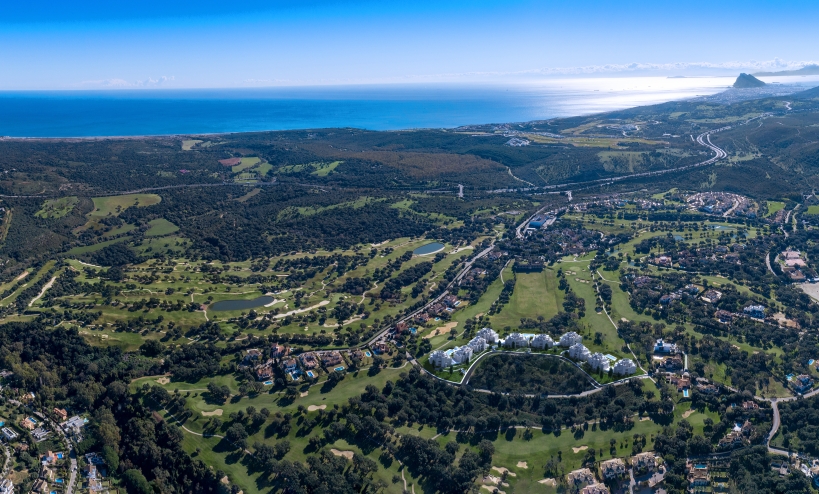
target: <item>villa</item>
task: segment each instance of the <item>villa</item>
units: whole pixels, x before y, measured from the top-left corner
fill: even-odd
[[[615,363],[613,370],[614,374],[624,376],[633,374],[637,372],[637,367],[635,363],[630,359],[622,359]]]
[[[622,459],[615,458],[613,459],[601,462],[600,467],[600,471],[603,479],[610,480],[618,478],[626,474],[627,471],[626,466]]]
[[[564,347],[571,347],[574,345],[582,343],[582,336],[572,331],[573,332],[568,332],[562,335],[559,341],[559,346]]]
[[[58,419],[60,421],[64,421],[68,418],[68,414],[66,410],[64,409],[55,408],[54,407],[53,412]]]
[[[591,357],[591,352],[585,346],[580,343],[576,343],[570,347],[569,352],[569,357],[575,360],[588,361]]]
[[[756,402],[752,401],[745,401],[747,402],[743,402],[742,406],[744,410],[758,410],[759,406]]]
[[[765,319],[765,307],[761,305],[751,305],[744,308],[743,311],[747,316],[756,319]]]
[[[258,380],[263,381],[269,379],[273,377],[273,367],[269,364],[268,364],[258,366],[255,370],[255,373]]]
[[[610,490],[604,484],[596,483],[597,484],[592,484],[585,487],[580,491],[580,494],[610,494]]]
[[[714,303],[720,300],[722,293],[716,290],[709,289],[701,296],[702,300],[708,303]]]
[[[538,334],[533,338],[530,345],[534,348],[545,350],[554,347],[555,343],[551,336],[547,334]]]
[[[798,393],[803,394],[808,391],[813,387],[813,379],[808,375],[802,375],[797,376],[793,379],[792,384],[793,389]]]
[[[519,333],[513,333],[504,340],[503,345],[507,347],[517,348],[522,347],[528,347],[528,338]]]
[[[419,314],[415,316],[415,321],[420,324],[426,324],[429,320],[430,319],[428,315],[424,313]]]
[[[276,344],[271,347],[271,352],[270,356],[273,358],[283,358],[289,354],[289,348],[283,345]]]
[[[582,468],[571,472],[567,475],[567,481],[570,488],[579,488],[591,485],[596,484],[596,480],[590,469],[586,468]]]
[[[710,477],[707,463],[693,463],[689,461],[687,464],[688,474],[687,478],[690,488],[708,486],[710,482]]]
[[[3,427],[2,430],[3,435],[6,439],[7,441],[11,441],[15,440],[18,436],[18,434],[12,429],[8,427]]]
[[[593,371],[597,371],[608,372],[610,368],[610,363],[609,359],[602,354],[598,352],[591,355],[587,362],[589,364]]]
[[[340,364],[344,363],[342,356],[339,351],[333,351],[329,352],[326,352],[321,356],[322,364],[326,367],[336,366]]]
[[[37,424],[35,420],[30,417],[28,417],[20,422],[21,427],[22,427],[27,430],[31,431],[37,428]]]
[[[46,481],[42,479],[37,479],[32,486],[32,492],[39,493],[47,493],[48,491],[48,486]]]
[[[303,367],[307,370],[311,370],[317,368],[319,364],[319,360],[315,354],[310,352],[299,355],[299,360]]]
[[[678,353],[678,349],[676,344],[666,342],[662,339],[658,339],[655,344],[654,349],[653,348],[654,353],[660,353],[671,354]]]
[[[732,312],[724,310],[718,310],[715,314],[715,318],[721,323],[727,324],[732,322],[734,316]]]
[[[468,346],[472,349],[474,353],[478,353],[482,352],[486,350],[488,346],[486,340],[479,336],[477,336],[469,341]]]
[[[378,341],[380,342],[375,343],[372,347],[375,353],[380,354],[387,353],[389,348],[387,344],[382,341]]]
[[[443,368],[448,367],[454,364],[454,360],[448,355],[444,351],[436,350],[431,353],[429,357],[429,361],[437,368]]]
[[[4,480],[0,480],[0,494],[14,494],[14,486],[11,481],[12,480],[6,479],[2,479]]]
[[[498,342],[499,338],[499,334],[490,328],[486,327],[477,332],[476,336],[484,339],[488,345],[494,344]]]
[[[660,364],[660,367],[667,371],[673,371],[682,369],[684,365],[683,359],[678,356],[674,355],[663,358]]]
[[[644,474],[649,472],[653,472],[656,468],[656,457],[651,452],[645,452],[634,456],[631,459],[632,468],[634,469],[635,473]]]
[[[724,437],[719,441],[718,448],[722,450],[732,449],[736,447],[740,447],[743,446],[745,439],[741,431],[732,430]]]
[[[285,372],[291,372],[297,369],[297,362],[295,358],[290,358],[288,359],[283,361],[279,364],[281,369]]]

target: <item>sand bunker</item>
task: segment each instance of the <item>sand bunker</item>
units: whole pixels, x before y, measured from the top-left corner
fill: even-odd
[[[580,451],[587,450],[588,448],[588,446],[584,446],[586,445],[578,447],[573,447],[572,449],[575,454],[579,453]]]
[[[308,396],[309,391],[305,391],[300,393],[300,397],[304,397]]]
[[[201,412],[203,417],[204,416],[206,417],[211,416],[222,416],[223,414],[223,409],[216,409],[216,410],[208,412],[204,411]]]
[[[693,409],[690,409],[683,413],[682,418],[687,418],[691,415],[697,411]]]
[[[322,410],[326,409],[328,405],[324,404],[319,406],[315,405],[311,405],[307,407],[307,410],[311,412],[313,411]]]
[[[501,479],[498,477],[488,474],[483,479],[483,483],[485,484],[489,484],[498,485]]]
[[[543,484],[555,487],[557,486],[557,481],[553,478],[546,478],[539,481],[538,482],[539,484]]]
[[[495,492],[495,489],[497,488],[487,485],[483,485],[482,484],[481,489],[485,489],[490,492]],[[505,491],[500,490],[496,491],[500,494],[506,494]]]
[[[525,461],[519,461],[516,466],[519,468],[528,469],[528,463]]]
[[[165,385],[170,383],[170,379],[167,377],[162,377],[158,379],[157,378],[156,382],[161,385]]]
[[[503,474],[505,473],[510,476],[516,477],[516,474],[510,471],[506,468],[504,467],[500,467],[492,466],[491,469]]]
[[[337,456],[342,456],[349,460],[353,459],[354,453],[355,452],[351,451],[343,451],[335,449],[331,449],[331,453]]]
[[[641,416],[640,421],[649,421],[651,420],[650,417],[642,417]]]
[[[446,334],[457,326],[459,322],[450,322],[432,332],[423,338],[430,338],[437,335]]]

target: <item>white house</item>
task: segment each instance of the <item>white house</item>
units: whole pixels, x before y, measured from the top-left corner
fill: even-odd
[[[483,338],[487,344],[491,345],[497,343],[499,339],[499,334],[490,328],[486,327],[477,332],[476,336]]]
[[[532,348],[545,349],[552,348],[555,344],[552,338],[547,334],[538,334],[532,339],[531,344]]]
[[[599,352],[594,354],[586,361],[591,367],[593,371],[599,371],[608,372],[610,368],[610,363],[609,359]]]
[[[482,352],[487,349],[488,345],[485,339],[479,336],[475,336],[467,345],[472,349],[474,353],[478,353]]]
[[[574,332],[569,332],[562,335],[559,341],[559,345],[562,347],[570,347],[576,344],[582,343],[582,336]]]
[[[0,494],[14,494],[14,487],[10,479],[4,479],[0,481]]]
[[[466,345],[465,346],[457,347],[454,350],[451,355],[452,360],[457,364],[468,363],[473,355],[473,350],[470,346]]]
[[[573,359],[583,361],[588,361],[591,357],[591,352],[585,346],[580,343],[576,343],[570,347],[569,352],[569,356]]]
[[[654,349],[654,353],[677,353],[677,345],[675,344],[666,342],[662,339],[658,339],[655,344]]]
[[[613,372],[618,375],[630,375],[635,373],[637,369],[636,364],[630,359],[622,359],[615,363],[613,368]]]
[[[431,352],[429,359],[432,364],[436,367],[441,368],[448,367],[455,364],[454,360],[443,351],[439,350]]]
[[[515,348],[524,347],[528,347],[529,343],[527,338],[521,334],[516,332],[509,335],[504,341],[504,346],[509,347]]]

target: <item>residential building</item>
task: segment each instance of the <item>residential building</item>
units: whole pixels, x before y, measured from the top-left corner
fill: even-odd
[[[383,341],[379,341],[372,345],[372,348],[375,353],[380,354],[387,353],[389,349],[388,345],[384,342]]]
[[[14,494],[14,486],[11,481],[12,480],[6,479],[2,479],[4,480],[0,480],[0,494]]]
[[[623,460],[618,458],[614,458],[600,463],[600,471],[604,480],[611,480],[619,478],[626,474],[627,470],[626,466]]]
[[[698,384],[697,387],[698,391],[705,394],[714,395],[719,395],[719,389],[716,385],[712,384]]]
[[[603,484],[598,483],[592,484],[587,486],[580,490],[580,494],[610,494],[610,490]]]
[[[544,350],[554,347],[555,343],[551,336],[547,334],[537,334],[531,341],[531,347]]]
[[[294,371],[299,367],[295,358],[290,358],[285,360],[281,361],[279,365],[282,370],[287,373]]]
[[[353,361],[358,362],[362,361],[364,358],[364,354],[361,350],[357,349],[353,349],[349,354],[350,357]]]
[[[443,368],[448,367],[454,364],[454,360],[448,355],[444,351],[436,350],[431,353],[429,357],[429,361],[437,368]]]
[[[322,364],[327,368],[337,366],[344,363],[342,355],[337,351],[332,351],[330,352],[326,352],[321,355]]]
[[[429,320],[430,319],[428,315],[424,313],[419,314],[415,316],[415,321],[420,324],[426,324]]]
[[[290,351],[288,347],[280,344],[276,344],[271,347],[271,355],[270,353],[271,358],[282,358],[288,355]]]
[[[673,354],[678,353],[678,349],[676,344],[671,343],[667,342],[662,339],[658,339],[655,344],[653,349],[654,353],[669,354]]]
[[[487,343],[491,345],[497,343],[499,339],[499,334],[490,328],[486,327],[477,332],[476,336],[483,338]]]
[[[751,305],[744,308],[743,311],[746,315],[752,318],[759,319],[765,319],[765,307],[761,305]]]
[[[37,479],[32,486],[32,492],[44,494],[48,492],[48,485],[46,481],[42,479]]]
[[[29,417],[24,419],[20,422],[21,427],[25,429],[30,431],[36,429],[37,427],[37,423],[33,418]]]
[[[657,463],[656,458],[653,453],[647,452],[636,454],[631,459],[631,464],[636,475],[652,472],[656,469]]]
[[[302,366],[307,370],[311,370],[317,368],[319,365],[319,361],[315,353],[311,352],[307,352],[299,355],[299,360]]]
[[[754,401],[745,401],[747,402],[743,402],[742,406],[744,410],[757,410],[759,409],[759,405]]]
[[[89,479],[96,479],[97,475],[97,470],[96,465],[92,464],[88,464],[82,469],[84,476]]]
[[[18,438],[18,434],[12,429],[8,427],[3,427],[2,430],[3,435],[8,442],[12,441]]]
[[[395,324],[395,332],[398,334],[402,334],[408,331],[409,327],[405,322],[399,322]]]
[[[503,345],[506,347],[517,348],[524,347],[528,347],[529,342],[527,338],[521,334],[516,332],[511,334],[504,340]]]
[[[449,307],[455,307],[459,305],[459,301],[457,297],[454,295],[448,295],[443,298],[443,303]]]
[[[243,365],[252,365],[259,360],[262,356],[261,350],[257,349],[248,349],[244,357],[243,361]]]
[[[672,372],[678,370],[683,369],[684,364],[683,359],[678,356],[674,355],[663,358],[659,366],[668,372]]]
[[[728,324],[732,322],[734,315],[732,312],[724,310],[718,310],[715,314],[715,318],[721,323]]]
[[[596,484],[596,480],[592,472],[587,467],[570,472],[567,476],[567,480],[569,488],[581,488],[590,485]]]
[[[722,297],[722,293],[716,290],[709,289],[701,296],[702,300],[709,303],[714,303],[718,301]]]
[[[794,250],[786,249],[788,250],[784,251],[779,255],[785,260],[800,259],[801,257],[801,252],[799,251],[792,251]]]
[[[57,417],[58,421],[63,421],[67,420],[68,414],[67,416],[67,411],[64,409],[54,408],[53,411],[54,415]]]
[[[582,343],[582,336],[572,331],[573,332],[568,332],[562,335],[559,341],[559,346],[569,348],[576,344]]]
[[[54,471],[47,466],[43,465],[40,470],[39,475],[39,477],[45,480],[53,482],[55,477]]]
[[[616,362],[613,368],[613,373],[617,375],[624,376],[630,375],[636,373],[637,369],[636,364],[630,359],[625,358],[620,360]]]
[[[488,346],[486,340],[479,336],[472,338],[468,344],[468,346],[472,349],[474,353],[478,353],[482,352],[486,350]]]
[[[811,376],[803,374],[795,377],[792,382],[792,386],[794,390],[798,393],[803,394],[810,390],[813,386],[813,380]]]
[[[593,371],[597,371],[608,372],[610,368],[610,363],[609,359],[602,354],[598,352],[591,355],[587,362],[590,366]]]
[[[718,448],[722,450],[731,449],[743,446],[745,439],[741,431],[732,430],[724,437],[719,441]]]
[[[470,346],[466,345],[465,346],[457,347],[451,352],[451,357],[455,364],[469,363],[473,353],[473,350]]]
[[[687,464],[688,473],[687,478],[690,488],[708,486],[710,482],[710,477],[708,464],[705,462],[692,463],[690,460]]]
[[[571,346],[569,350],[569,355],[571,359],[582,361],[588,361],[591,356],[591,352],[585,346],[580,343],[575,343],[577,344]]]
[[[255,373],[258,380],[262,381],[270,379],[273,377],[273,370],[272,365],[268,363],[268,364],[258,366],[255,370]]]
[[[46,429],[43,428],[43,427],[39,427],[32,431],[31,434],[35,439],[38,443],[46,439],[51,433],[51,432]]]

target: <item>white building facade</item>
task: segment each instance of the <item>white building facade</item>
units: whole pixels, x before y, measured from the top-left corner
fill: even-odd
[[[568,348],[573,346],[573,345],[582,343],[582,336],[574,332],[567,332],[560,337],[559,344],[562,347],[566,347]]]
[[[609,359],[602,354],[598,352],[591,355],[587,362],[589,364],[593,371],[599,371],[608,372],[610,368],[610,363]]]
[[[537,334],[531,341],[531,347],[544,350],[554,347],[555,343],[549,334]]]
[[[576,343],[569,348],[569,354],[570,358],[577,360],[584,361],[588,361],[591,357],[591,352],[585,346],[580,343]]]
[[[528,338],[519,333],[511,333],[504,341],[504,346],[513,348],[528,347],[529,345]]]
[[[468,344],[468,346],[473,349],[473,353],[478,353],[482,352],[486,350],[488,346],[486,340],[479,336],[475,336]]]
[[[430,361],[435,367],[440,368],[448,367],[454,364],[454,360],[443,351],[438,350],[431,352],[429,359]]]
[[[499,334],[490,328],[486,327],[477,332],[476,336],[484,339],[487,344],[491,345],[497,343],[499,339]]]
[[[467,345],[459,347],[456,347],[452,353],[451,357],[455,364],[460,364],[469,362],[473,354],[473,350],[470,346]]]
[[[613,368],[613,372],[618,375],[625,376],[630,375],[636,373],[637,367],[635,363],[630,359],[622,359],[615,363]]]

